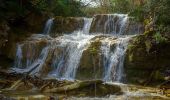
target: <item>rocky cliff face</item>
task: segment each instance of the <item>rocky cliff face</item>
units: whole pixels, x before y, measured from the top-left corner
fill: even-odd
[[[128,48],[125,61],[125,70],[127,75],[126,77],[128,82],[144,84],[152,84],[154,83],[163,81],[164,79],[166,71],[170,69],[170,61],[169,63],[170,57],[170,44],[169,40],[166,41],[161,43],[157,43],[153,35],[141,35],[134,37],[131,41],[128,47]]]
[[[0,50],[4,45],[5,47],[6,42],[8,42],[8,38],[7,40],[8,36],[8,32],[10,28],[9,27],[6,21],[2,21],[0,24]],[[0,53],[1,55],[1,51]]]
[[[64,33],[69,33],[69,34],[76,30],[78,30],[82,29],[84,24],[84,20],[83,17],[65,17],[57,16],[53,18],[55,19],[54,20],[51,32],[52,37],[53,36],[58,35]]]

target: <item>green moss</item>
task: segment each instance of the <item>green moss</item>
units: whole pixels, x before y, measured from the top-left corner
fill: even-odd
[[[96,41],[92,41],[90,46],[83,52],[78,69],[76,76],[77,78],[83,80],[90,79],[94,79],[94,77],[98,79],[100,79],[102,75],[102,69],[103,71],[102,67],[103,68],[100,60],[101,58],[100,54],[99,56],[100,52],[100,48],[101,44],[100,40],[96,39],[94,40]]]
[[[132,62],[133,60],[133,54],[129,55],[129,61]]]
[[[149,54],[149,52],[152,46],[152,44],[150,40],[146,40],[145,42],[146,50]]]
[[[129,50],[133,48],[133,45],[128,45],[128,50]]]

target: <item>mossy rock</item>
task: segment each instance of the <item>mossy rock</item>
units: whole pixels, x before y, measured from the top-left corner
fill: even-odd
[[[73,31],[82,29],[84,24],[84,19],[81,17],[65,17],[57,16],[54,18],[53,27],[52,25],[51,35],[53,36],[58,35],[59,32],[60,34],[63,33],[72,33]]]
[[[98,79],[101,79],[102,75],[103,68],[101,60],[102,59],[100,53],[100,49],[101,43],[99,39],[95,39],[95,41],[92,41],[90,47],[89,45],[88,49],[83,52],[80,62],[80,64],[77,71],[76,77],[79,79],[83,80],[96,79],[94,78]]]
[[[151,75],[154,71],[159,71],[157,72],[164,71],[169,68],[170,68],[170,61],[169,63],[170,57],[170,42],[161,43],[157,44],[154,39],[152,35],[141,35],[134,37],[130,42],[128,46],[125,59],[125,69],[127,76],[127,81],[135,83],[139,83],[135,80],[149,80],[150,76],[152,81],[157,81],[158,83],[161,82],[160,77],[158,78],[157,76],[159,75]],[[150,82],[149,84],[151,84]]]

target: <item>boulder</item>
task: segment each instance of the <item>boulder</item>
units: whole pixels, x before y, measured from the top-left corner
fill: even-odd
[[[106,37],[107,37],[108,40],[112,42],[111,45],[111,50],[114,50],[115,45],[115,41],[113,41],[117,38],[108,38],[110,37],[105,36],[97,36],[92,39],[91,40],[90,47],[89,45],[88,49],[84,50],[82,56],[80,60],[80,63],[78,69],[77,68],[76,78],[82,80],[86,80],[101,79],[103,78],[105,66],[103,61],[104,57],[104,54],[103,56],[101,48],[102,44],[102,40],[106,39]]]
[[[86,80],[93,79],[97,78],[95,79],[101,79],[102,77],[103,67],[104,69],[102,62],[100,52],[101,42],[99,37],[98,39],[96,38],[95,40],[91,42],[90,47],[89,45],[88,49],[84,50],[84,51],[80,60],[80,63],[78,68],[77,73],[76,75],[77,79]]]

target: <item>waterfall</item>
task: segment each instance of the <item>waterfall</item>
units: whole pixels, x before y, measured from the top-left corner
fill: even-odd
[[[128,20],[128,15],[124,14],[108,14],[104,15],[95,15],[93,20],[92,22],[92,26],[90,32],[93,33],[101,33],[105,34],[118,35],[123,35],[126,28],[127,28]]]
[[[14,66],[15,68],[19,68],[23,69],[28,67],[32,65],[35,60],[38,59],[38,54],[35,53],[39,53],[38,51],[40,50],[37,50],[41,48],[38,48],[37,44],[33,42],[28,42],[27,40],[27,42],[19,44],[17,44],[16,56]]]
[[[43,48],[38,58],[39,59],[37,59],[31,64],[25,68],[15,67],[10,69],[10,71],[14,72],[12,71],[16,72],[21,73],[27,73],[28,72],[35,67],[37,67],[29,74],[32,75],[38,74],[38,73],[41,69],[48,55],[48,51],[49,49],[50,48],[46,47],[44,48]],[[19,62],[21,61],[16,61]]]
[[[52,27],[53,22],[54,18],[49,18],[51,19],[48,19],[45,25],[43,32],[43,34],[48,35],[49,34]]]
[[[14,67],[22,68],[22,60],[23,56],[22,51],[22,45],[18,44],[17,44],[16,57],[14,63]]]
[[[84,27],[80,30],[76,30],[68,35],[68,33],[61,36],[55,37],[50,37],[50,30],[52,26],[54,18],[49,19],[46,23],[44,30],[42,34],[35,34],[33,35],[25,41],[17,45],[16,56],[14,66],[11,70],[21,73],[27,72],[29,71],[36,66],[38,66],[29,74],[36,75],[43,74],[45,77],[45,73],[41,73],[41,70],[48,69],[46,76],[49,77],[53,77],[59,79],[75,80],[77,71],[78,67],[79,69],[81,59],[85,50],[88,50],[91,45],[92,41],[99,37],[103,37],[97,40],[102,44],[99,47],[99,51],[97,55],[101,55],[102,59],[98,62],[103,64],[103,75],[102,80],[107,82],[109,81],[113,82],[116,81],[121,82],[124,76],[123,66],[124,62],[124,57],[128,43],[128,42],[132,36],[126,34],[126,30],[128,26],[129,20],[128,16],[124,14],[108,14],[106,15],[97,15],[92,18],[84,18]],[[89,69],[93,71],[93,68]],[[91,71],[87,72],[87,74]],[[105,35],[108,34],[108,36]],[[85,66],[88,67],[90,66]]]
[[[104,71],[104,76],[103,80],[109,82],[116,81],[120,82],[122,80],[123,76],[124,72],[123,74],[124,57],[128,43],[129,39],[131,38],[129,37],[121,37],[123,38],[118,38],[115,42],[115,49],[113,50],[111,50],[111,44],[109,40],[107,38],[104,40],[102,42],[101,50],[104,57],[103,58],[105,70]]]
[[[64,51],[53,59],[53,64],[52,64],[54,68],[56,68],[55,70],[50,73],[50,75],[59,78],[57,79],[61,79],[74,80],[76,75],[77,68],[78,68],[81,57],[84,50],[87,49],[89,44],[90,44],[89,40],[95,36],[91,35],[86,35],[88,32],[89,28],[89,24],[90,23],[85,23],[83,30],[73,32],[73,33],[69,35],[65,35],[59,38],[59,45],[56,45],[55,48],[64,48],[65,53]],[[87,21],[89,22],[89,20]]]
[[[89,34],[90,27],[93,19],[91,18],[84,18],[84,22],[83,33],[85,34]]]

